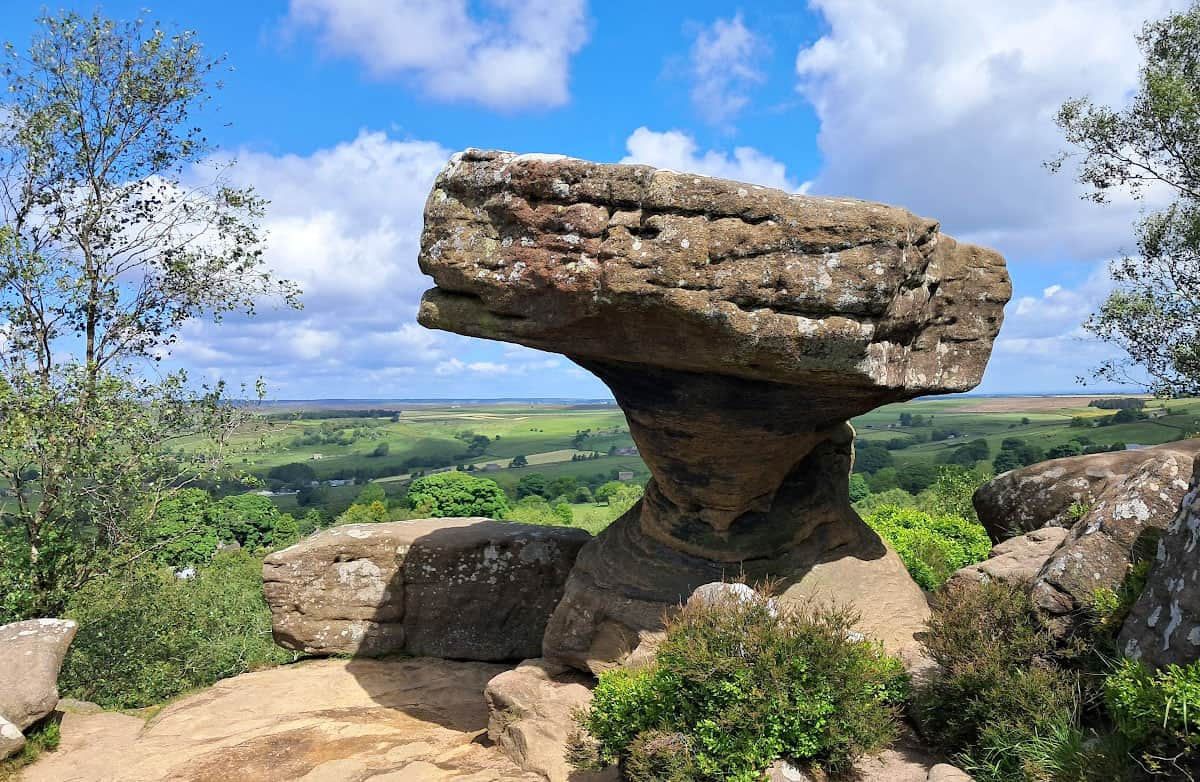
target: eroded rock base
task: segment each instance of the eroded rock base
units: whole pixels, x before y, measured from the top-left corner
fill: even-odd
[[[709,583],[743,578],[752,583],[775,580],[783,603],[813,600],[853,608],[861,614],[860,631],[883,642],[888,652],[899,655],[912,667],[922,666],[916,638],[930,612],[925,596],[913,582],[897,556],[845,504],[844,514],[816,527],[780,555],[727,562],[686,553],[646,533],[642,526],[643,507],[637,506],[584,547],[568,581],[565,593],[547,628],[542,655],[548,659],[597,674],[640,658],[661,636],[666,617],[678,609],[698,586]],[[773,513],[784,515],[783,507]]]

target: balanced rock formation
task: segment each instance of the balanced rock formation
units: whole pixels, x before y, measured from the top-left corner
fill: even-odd
[[[750,185],[632,165],[607,165],[560,157],[471,150],[455,156],[439,176],[427,202],[419,265],[437,284],[423,298],[418,321],[430,327],[562,353],[606,382],[625,413],[634,439],[653,476],[640,503],[583,549],[546,636],[545,655],[595,672],[620,662],[695,586],[733,576],[798,578],[818,561],[849,557],[878,561],[886,549],[850,509],[847,486],[853,438],[846,420],[887,403],[923,395],[968,390],[979,382],[1011,290],[1002,257],[992,251],[959,243],[939,232],[938,224],[898,208],[848,199],[800,196]]]
[[[562,595],[567,577],[581,547],[590,537],[586,531],[471,518],[445,518],[333,527],[267,557],[263,567],[264,593],[272,612],[274,638],[283,646],[313,654],[351,654],[373,656],[399,652],[457,659],[489,661],[517,660],[540,655],[545,626]]]
[[[1196,460],[1190,486],[1176,514],[1158,543],[1155,561],[1150,570],[1145,588],[1133,607],[1120,632],[1119,641],[1125,654],[1143,661],[1155,668],[1170,664],[1184,665],[1200,659],[1200,553],[1196,550],[1200,539],[1200,460]]]
[[[59,700],[57,681],[65,657],[78,628],[75,621],[44,618],[17,622],[0,627],[0,759],[21,749],[25,742],[23,731],[49,715],[53,711]]]

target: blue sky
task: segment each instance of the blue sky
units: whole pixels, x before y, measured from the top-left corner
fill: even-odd
[[[1145,204],[1118,201],[1103,208],[1083,201],[1068,174],[1051,175],[1040,165],[1061,147],[1052,116],[1063,99],[1083,94],[1118,105],[1135,85],[1138,58],[1133,36],[1141,22],[1182,4],[1163,0],[1016,0],[1003,4],[950,3],[927,0],[825,0],[749,3],[600,0],[287,0],[163,2],[147,16],[196,30],[209,53],[229,56],[224,86],[201,119],[224,153],[238,157],[238,177],[270,198],[268,261],[305,290],[302,313],[266,308],[256,319],[189,324],[173,358],[199,375],[239,382],[264,377],[274,398],[606,396],[603,385],[561,357],[424,330],[414,320],[419,295],[429,284],[415,266],[421,207],[433,177],[450,153],[468,146],[560,153],[603,161],[636,161],[818,193],[887,201],[940,220],[947,234],[993,246],[1007,256],[1016,294],[980,392],[1063,391],[1107,353],[1079,336],[1078,325],[1107,289],[1105,262],[1130,246],[1130,225]],[[8,40],[24,45],[42,1],[0,4],[0,23]],[[110,17],[133,18],[148,2],[103,2]],[[60,3],[87,13],[96,2]]]

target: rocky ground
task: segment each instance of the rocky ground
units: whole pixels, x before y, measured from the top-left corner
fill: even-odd
[[[504,670],[505,666],[417,658],[405,660],[328,660],[299,664],[239,676],[169,705],[149,721],[118,713],[66,714],[62,723],[62,745],[25,771],[21,782],[282,782],[437,782],[443,780],[540,782],[540,775],[523,772],[486,740],[487,710],[481,694],[488,680]]]
[[[542,774],[523,771],[487,738],[488,711],[482,692],[490,679],[509,668],[501,665],[422,658],[403,659],[314,661],[238,676],[171,704],[149,720],[114,712],[67,712],[62,721],[62,745],[22,772],[21,782],[340,782],[545,782]],[[892,749],[862,761],[848,782],[924,782],[937,762],[907,736]],[[572,773],[568,782],[615,777]],[[774,779],[793,778],[779,770]]]

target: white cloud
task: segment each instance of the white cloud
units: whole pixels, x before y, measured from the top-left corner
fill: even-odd
[[[696,110],[709,121],[718,124],[728,123],[749,103],[749,89],[764,80],[764,75],[754,66],[765,48],[764,42],[745,27],[742,16],[739,12],[731,19],[718,19],[711,25],[700,30],[690,51],[690,64],[693,83],[691,99]]]
[[[263,306],[255,318],[229,317],[224,323],[188,322],[172,355],[210,376],[243,381],[263,373],[288,392],[302,395],[310,378],[312,391],[331,379],[359,381],[367,373],[388,369],[392,374],[436,366],[462,338],[422,329],[414,321],[420,294],[429,284],[416,265],[424,202],[434,177],[452,153],[434,142],[397,140],[377,132],[362,132],[353,140],[303,156],[243,152],[232,174],[234,185],[252,185],[271,202],[263,226],[267,236],[266,262],[278,276],[294,281],[302,288],[303,311]]]
[[[790,192],[803,191],[807,186],[797,183],[787,175],[785,164],[751,147],[745,146],[736,147],[731,154],[712,150],[701,153],[696,142],[691,136],[676,130],[658,132],[640,126],[626,140],[627,154],[620,163],[640,163],[682,172],[696,173],[778,188]]]
[[[398,76],[412,78],[428,94],[442,100],[475,102],[497,109],[559,106],[568,101],[570,59],[587,40],[587,0],[488,0],[482,9],[472,9],[466,0],[291,0],[288,19],[293,25],[317,27],[322,45],[332,54],[357,58],[372,76],[383,78]]]
[[[1161,15],[1184,0],[1016,0],[1006,3],[946,3],[939,0],[813,0],[812,5],[826,18],[830,32],[799,53],[796,64],[801,91],[815,107],[821,123],[820,141],[825,167],[813,186],[818,191],[897,203],[942,221],[948,230],[1007,252],[1089,259],[1111,255],[1128,242],[1129,226],[1138,209],[1128,201],[1104,209],[1078,200],[1078,187],[1067,173],[1051,174],[1041,165],[1063,146],[1053,119],[1058,106],[1069,97],[1088,95],[1103,103],[1120,104],[1135,85],[1140,58],[1133,38],[1144,20]]]

